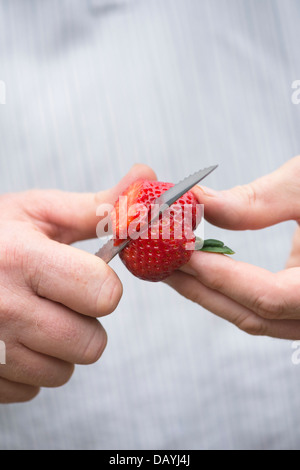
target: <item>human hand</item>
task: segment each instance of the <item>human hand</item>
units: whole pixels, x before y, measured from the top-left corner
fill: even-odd
[[[284,270],[277,273],[272,273],[264,269],[240,262],[223,255],[200,252],[195,252],[188,264],[168,278],[165,282],[176,289],[179,293],[251,334],[269,336],[288,339],[300,339],[300,229],[298,228],[295,234],[291,255]],[[218,192],[205,188],[194,190],[200,203],[204,203],[206,219],[213,224],[223,228],[234,230],[260,229],[288,220],[300,221],[300,156],[294,158],[274,172],[249,184]]]
[[[6,346],[6,365],[0,365],[0,403],[8,403],[26,401],[34,397],[41,387],[58,387],[70,379],[75,364],[89,364],[98,360],[106,345],[107,339],[105,330],[96,318],[111,313],[117,306],[122,294],[122,286],[115,272],[99,258],[69,245],[76,241],[96,237],[96,227],[97,223],[96,208],[102,202],[113,204],[123,190],[137,178],[155,178],[154,172],[144,165],[135,165],[115,188],[95,194],[81,194],[58,191],[31,191],[0,196],[0,339]]]

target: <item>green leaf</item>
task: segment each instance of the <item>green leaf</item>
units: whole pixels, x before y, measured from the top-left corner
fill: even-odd
[[[204,240],[203,247],[209,246],[212,247],[223,247],[224,245],[225,244],[221,241],[214,239],[206,239],[208,240]]]
[[[215,253],[219,253],[231,255],[236,253],[228,247],[224,245],[223,247],[211,246],[201,247],[203,248],[197,251],[201,251]]]
[[[212,239],[208,239],[203,241],[200,237],[196,237],[195,247],[195,251],[201,251],[214,253],[218,253],[230,255],[234,254],[235,252],[227,246],[225,246],[223,242],[218,240]]]

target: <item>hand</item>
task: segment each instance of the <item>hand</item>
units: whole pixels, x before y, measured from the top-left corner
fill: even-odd
[[[285,269],[277,273],[271,273],[264,269],[231,259],[224,255],[200,252],[195,252],[189,263],[170,277],[166,282],[184,296],[216,314],[230,321],[243,330],[251,334],[269,336],[288,339],[300,339],[300,229],[298,228],[295,235],[290,258]],[[223,228],[235,230],[259,229],[288,220],[300,221],[300,157],[295,157],[276,171],[247,185],[236,187],[230,190],[218,192],[205,188],[197,188],[195,192],[199,201],[205,205],[205,216],[209,222]]]
[[[34,397],[41,387],[58,387],[70,379],[75,364],[89,364],[98,360],[106,345],[107,339],[105,330],[96,318],[111,313],[117,306],[122,294],[122,286],[117,276],[110,267],[97,257],[68,245],[76,241],[96,237],[96,208],[102,202],[113,204],[123,190],[134,180],[141,177],[154,178],[152,170],[142,165],[136,165],[113,189],[94,194],[80,194],[57,191],[43,191],[35,190],[17,194],[9,194],[0,196],[0,339],[6,346],[6,365],[0,365],[0,403],[7,403],[25,401]]]

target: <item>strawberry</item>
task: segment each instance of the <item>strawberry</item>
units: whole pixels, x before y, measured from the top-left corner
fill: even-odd
[[[164,212],[139,238],[131,240],[129,244],[121,251],[119,255],[123,263],[131,273],[140,279],[155,282],[163,280],[171,274],[174,270],[178,269],[189,261],[195,248],[196,237],[193,232],[198,222],[197,201],[193,193],[189,191]],[[164,192],[174,185],[170,183],[144,180],[138,180],[131,184],[123,193],[116,203],[112,215],[112,223],[114,231],[115,245],[122,243],[128,237],[131,225],[138,230],[142,225],[143,221],[151,221],[151,205]],[[213,239],[205,242],[201,240],[199,250],[232,254],[233,252],[221,242]],[[124,208],[121,201],[126,201]]]
[[[141,279],[151,281],[160,281],[169,276],[172,272],[188,262],[193,252],[195,237],[193,231],[196,227],[196,207],[197,201],[193,193],[188,192],[160,216],[159,220],[153,223],[144,236],[131,241],[120,253],[120,258],[131,273]],[[115,244],[121,243],[120,234],[126,232],[132,222],[138,221],[141,214],[140,208],[144,208],[149,220],[151,204],[165,191],[174,184],[154,181],[140,180],[130,185],[122,195],[127,197],[128,212],[123,215],[120,206],[120,199],[116,202],[113,220],[115,235]],[[189,206],[190,221],[189,225],[185,224],[185,212]],[[187,249],[192,247],[188,244],[193,244],[192,249]]]

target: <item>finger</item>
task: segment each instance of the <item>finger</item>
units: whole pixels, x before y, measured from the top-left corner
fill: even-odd
[[[36,298],[34,307],[31,303],[31,311],[27,312],[26,317],[26,322],[19,334],[18,340],[21,344],[34,351],[74,364],[90,364],[95,362],[99,359],[103,352],[107,343],[107,336],[103,327],[96,319],[80,315],[61,305],[45,299]]]
[[[35,352],[20,344],[12,348],[7,348],[6,366],[1,367],[1,377],[12,382],[38,387],[58,387],[64,385],[72,376],[74,369],[74,365],[46,355]]]
[[[2,378],[0,378],[0,403],[4,404],[25,402],[31,400],[36,397],[40,390],[39,387],[36,387],[28,385],[16,383]]]
[[[248,184],[242,186],[238,186],[225,191],[216,191],[203,187],[194,188],[193,191],[200,203],[204,203],[205,218],[211,223],[224,228],[237,230],[254,229],[263,228],[287,220],[298,220],[300,213],[300,157],[295,157],[277,170]]]
[[[96,211],[98,206],[103,203],[114,204],[121,193],[134,181],[141,178],[150,179],[156,179],[156,175],[150,167],[141,164],[137,164],[132,167],[126,176],[124,176],[118,184],[112,188],[98,193],[73,193],[56,190],[46,191],[30,191],[25,194],[23,204],[26,211],[35,221],[39,221],[42,228],[49,237],[68,244],[80,240],[91,238],[96,238],[96,228],[99,217],[96,216]]]
[[[272,320],[263,318],[256,314],[254,312],[221,293],[204,285],[191,275],[176,270],[169,278],[163,281],[170,286],[183,296],[192,301],[197,303],[209,311],[226,320],[232,323],[245,332],[252,335],[269,336],[277,338],[296,340],[300,338],[300,322],[295,320]]]
[[[117,275],[104,261],[93,255],[73,247],[59,243],[37,234],[36,238],[30,246],[32,251],[26,258],[27,265],[24,270],[28,286],[38,295],[62,304],[74,311],[86,315],[96,317],[106,315],[114,311],[118,304],[122,295],[122,285]]]
[[[287,280],[282,279],[282,273],[280,276],[270,272],[262,268],[234,260],[226,256],[217,254],[200,252],[202,253],[194,253],[189,263],[182,268],[184,272],[195,275],[200,282],[213,290],[218,291],[261,316],[265,318],[279,319],[300,317],[298,293],[298,289],[293,290],[291,286],[295,287],[298,276],[291,276],[291,279]],[[289,286],[287,291],[285,286]]]

